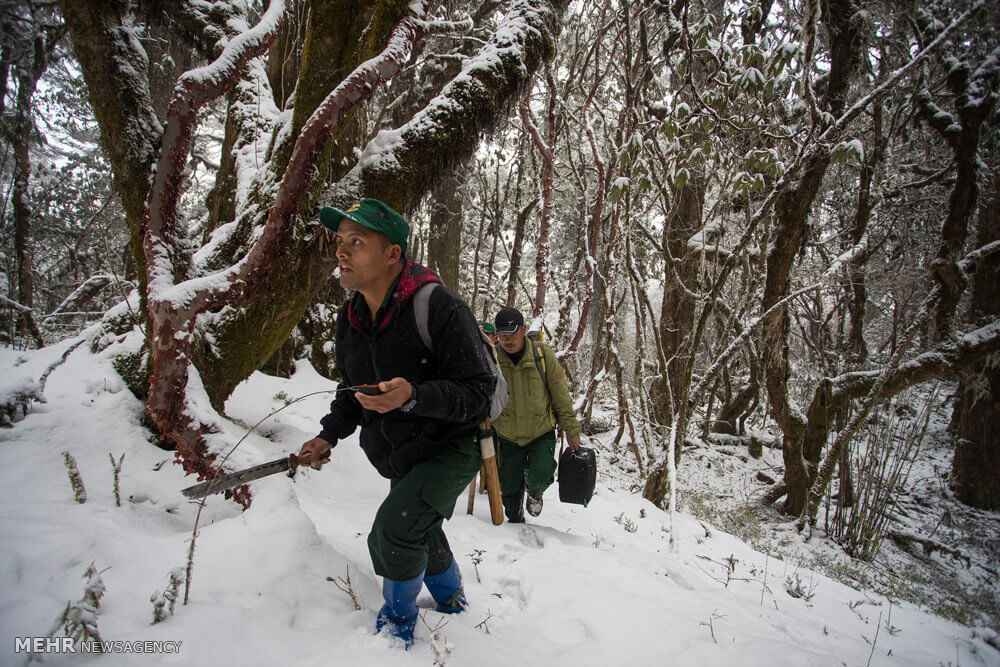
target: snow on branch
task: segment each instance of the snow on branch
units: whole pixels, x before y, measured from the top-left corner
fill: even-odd
[[[427,35],[439,35],[471,32],[474,27],[474,22],[471,16],[466,15],[464,19],[455,21],[438,20],[434,21],[426,21],[422,22],[422,27]]]
[[[41,319],[44,320],[72,310],[78,311],[99,292],[110,284],[116,279],[112,276],[107,274],[101,274],[92,276],[85,281],[68,296],[51,312]]]
[[[411,12],[397,25],[382,52],[361,64],[332,91],[315,110],[303,126],[279,185],[262,234],[246,256],[231,268],[215,274],[185,281],[165,293],[162,298],[177,307],[195,314],[215,309],[235,296],[232,292],[234,284],[248,290],[263,281],[291,236],[299,205],[314,176],[316,160],[341,120],[359,103],[369,98],[374,90],[394,76],[409,59],[413,45],[422,38],[423,17],[431,4],[430,0],[411,5]]]
[[[997,96],[996,81],[1000,76],[1000,46],[994,48],[970,76],[970,80],[967,90],[969,96],[968,103],[977,106],[981,105],[991,95]]]
[[[374,90],[381,86],[401,70],[409,59],[413,46],[424,36],[424,19],[431,4],[430,0],[422,0],[410,4],[410,13],[396,26],[382,52],[360,65],[330,92],[305,123],[292,151],[288,166],[281,180],[263,235],[236,269],[240,280],[246,281],[251,287],[263,281],[286,241],[290,238],[300,202],[312,180],[315,162],[337,126],[357,104],[369,98]]]
[[[285,0],[271,0],[269,7],[256,26],[234,37],[213,63],[185,73],[179,79],[170,103],[159,156],[149,194],[146,201],[144,247],[149,277],[149,290],[151,310],[157,296],[173,284],[174,256],[177,252],[175,227],[180,189],[195,127],[197,112],[205,103],[221,95],[236,83],[240,70],[248,61],[265,53],[276,35],[285,14]]]
[[[14,309],[19,312],[29,313],[34,311],[34,309],[24,305],[1,294],[0,295],[0,304]]]
[[[955,339],[943,342],[933,349],[901,364],[886,377],[880,391],[883,397],[891,396],[909,387],[935,378],[955,376],[958,370],[1000,350],[1000,319]],[[836,403],[864,396],[880,381],[883,371],[873,370],[847,373],[830,380],[832,387],[831,400]],[[966,274],[974,272],[981,262],[995,261],[1000,252],[1000,239],[969,253],[958,264],[959,270]],[[918,310],[910,329],[914,328],[927,319],[943,292],[939,283],[927,295]]]
[[[215,61],[205,66],[188,71],[179,78],[171,104],[178,103],[182,104],[187,103],[195,107],[199,107],[220,95],[231,87],[240,70],[249,60],[265,53],[269,47],[284,18],[286,8],[284,0],[271,0],[267,9],[256,26],[237,35],[228,43]]]
[[[989,355],[1000,351],[1000,319],[960,336],[956,341],[948,341],[904,363],[886,377],[880,393],[884,397],[894,395],[911,386],[942,377],[956,377],[959,370]],[[874,370],[847,373],[832,379],[832,395],[835,403],[865,396],[879,379],[883,371]]]
[[[565,0],[521,0],[511,4],[502,22],[478,54],[466,61],[461,72],[423,109],[399,129],[380,131],[366,146],[358,163],[335,187],[330,199],[335,203],[343,203],[365,196],[385,196],[402,209],[413,208],[419,200],[454,163],[472,153],[484,129],[493,127],[524,88],[543,60],[551,57]]]

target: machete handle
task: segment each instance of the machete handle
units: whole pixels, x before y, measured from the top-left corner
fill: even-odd
[[[288,476],[293,478],[298,467],[311,467],[311,453],[307,451],[304,455],[300,456],[294,453],[290,454],[289,457]],[[319,460],[320,465],[331,462],[330,454],[331,450],[328,450],[325,454],[325,456]]]

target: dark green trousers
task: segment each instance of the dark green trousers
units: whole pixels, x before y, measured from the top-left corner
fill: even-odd
[[[441,450],[417,464],[400,480],[391,480],[389,493],[377,511],[368,540],[369,549],[376,574],[395,581],[412,579],[426,570],[427,575],[438,574],[445,571],[451,564],[453,556],[442,529],[443,520],[451,517],[457,499],[479,470],[482,460],[478,444],[472,435],[465,439],[448,444]]]
[[[555,432],[551,431],[525,445],[521,446],[498,435],[498,468],[503,504],[508,518],[518,517],[522,516],[521,505],[525,488],[533,497],[540,498],[544,492],[554,481],[554,474],[556,469],[555,452]]]

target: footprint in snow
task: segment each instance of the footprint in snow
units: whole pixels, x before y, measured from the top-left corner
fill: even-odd
[[[520,579],[504,578],[499,581],[502,587],[502,593],[499,597],[508,605],[512,606],[517,613],[523,612],[527,605],[528,595]]]
[[[534,548],[539,549],[544,547],[544,542],[541,537],[535,529],[528,526],[523,526],[518,535],[519,542],[524,545],[530,548]]]

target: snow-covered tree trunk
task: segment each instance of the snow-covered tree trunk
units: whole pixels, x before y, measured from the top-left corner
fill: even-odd
[[[975,207],[978,191],[980,137],[983,124],[997,103],[996,95],[984,92],[996,87],[1000,72],[1000,46],[979,63],[961,59],[950,53],[941,57],[942,65],[947,71],[947,82],[955,109],[954,113],[944,110],[935,103],[926,87],[917,94],[918,110],[927,123],[938,132],[954,151],[955,182],[950,195],[947,214],[942,224],[941,239],[936,256],[932,263],[933,278],[941,287],[941,296],[936,306],[934,321],[934,341],[945,340],[954,334],[954,317],[958,302],[967,285],[967,279],[956,268],[967,239],[969,222]],[[926,31],[932,30],[932,26],[925,26]]]

